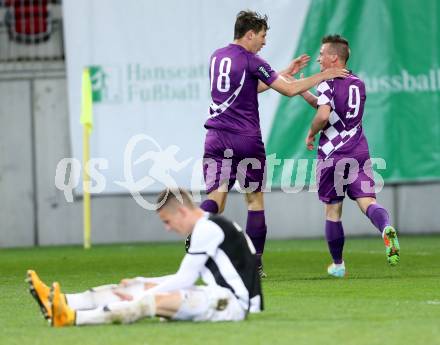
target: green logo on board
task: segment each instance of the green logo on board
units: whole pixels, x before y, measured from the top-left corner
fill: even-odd
[[[92,95],[94,103],[118,103],[122,102],[121,70],[117,67],[105,66],[94,65],[89,67],[92,86]]]

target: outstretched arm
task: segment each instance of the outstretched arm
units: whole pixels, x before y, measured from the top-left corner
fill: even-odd
[[[318,99],[318,97],[313,94],[313,93],[309,91],[304,91],[306,92],[301,93],[301,95],[308,104],[309,102],[309,105],[316,109],[318,107],[317,103]],[[300,80],[304,78],[304,74],[302,73],[301,72],[300,79]],[[289,79],[296,80],[293,76]]]
[[[314,108],[317,108],[317,102],[318,98],[311,92],[310,91],[306,91],[306,92],[301,93],[301,95],[308,104]]]
[[[311,57],[305,54],[302,54],[302,55],[292,60],[286,68],[279,72],[279,75],[283,76],[287,78],[297,73],[303,69],[305,67],[306,67]],[[259,79],[258,88],[258,93],[263,92],[269,89],[271,87],[266,84],[260,80]]]
[[[271,87],[269,86],[260,80],[258,81],[258,85],[257,92],[260,93],[266,91]]]
[[[174,291],[190,287],[190,286],[194,285],[197,280],[204,265],[208,258],[207,254],[186,254],[181,264],[177,273],[171,276],[167,279],[149,290],[152,293],[160,293]]]
[[[308,150],[312,150],[314,149],[314,145],[315,135],[321,131],[324,128],[328,121],[330,115],[331,109],[332,108],[328,105],[323,105],[319,106],[318,110],[312,122],[311,127],[305,140],[306,145]]]
[[[278,78],[269,86],[285,96],[293,97],[306,91],[319,83],[324,80],[336,78],[341,77],[347,77],[349,73],[346,69],[340,68],[330,68],[324,71],[313,75],[307,78],[296,80],[279,75]]]

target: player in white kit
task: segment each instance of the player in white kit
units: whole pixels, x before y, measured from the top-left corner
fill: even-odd
[[[52,326],[57,327],[115,323],[130,323],[143,318],[157,316],[175,320],[208,321],[239,321],[245,319],[248,312],[260,312],[263,308],[260,278],[257,272],[255,251],[250,240],[236,224],[219,215],[210,215],[194,205],[188,193],[181,189],[161,192],[157,203],[161,205],[157,212],[166,228],[184,236],[192,235],[187,252],[176,274],[161,277],[151,278],[140,277],[122,280],[120,284],[102,286],[78,293],[70,294],[62,293],[58,282],[53,284],[51,289],[42,282],[35,271],[29,270],[27,276],[31,293],[38,303],[45,317],[51,321]],[[200,277],[205,285],[194,285]],[[182,202],[177,200],[180,194]]]

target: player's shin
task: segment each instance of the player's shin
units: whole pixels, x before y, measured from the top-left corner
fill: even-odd
[[[375,226],[382,234],[385,246],[386,251],[386,255],[388,263],[393,266],[398,264],[400,257],[400,247],[399,242],[397,238],[397,231],[391,226],[388,213],[386,209],[377,203],[374,203],[369,205],[366,211],[367,216]]]
[[[251,239],[254,246],[255,247],[258,260],[257,264],[260,266],[262,265],[261,256],[263,255],[266,238],[267,230],[265,219],[265,215],[264,210],[257,211],[253,211],[249,210],[247,219],[246,232]]]
[[[76,325],[110,324],[111,323],[131,323],[142,318],[155,316],[156,308],[155,295],[147,293],[135,300],[131,301],[114,302],[106,306],[91,310],[77,311],[76,316]]]
[[[87,309],[91,309],[106,305],[110,303],[120,301],[120,299],[112,292],[118,285],[113,284],[96,287],[91,289],[80,293],[70,294],[66,294],[66,299],[69,306],[73,309],[78,310]]]
[[[366,215],[377,229],[382,233],[385,227],[390,226],[389,214],[385,208],[379,204],[375,203],[369,205],[366,211]]]
[[[79,310],[92,309],[112,303],[121,301],[121,296],[129,296],[133,299],[142,294],[144,290],[144,284],[140,281],[139,283],[133,284],[127,287],[122,287],[116,284],[112,284],[95,287],[81,293],[71,294],[66,294],[66,299],[68,304],[72,309]]]
[[[335,264],[342,264],[343,260],[343,250],[345,239],[343,227],[340,221],[336,222],[328,220],[326,220],[325,229],[325,233],[328,246],[330,253]]]

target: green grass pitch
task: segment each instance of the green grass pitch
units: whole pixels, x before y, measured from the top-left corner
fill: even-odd
[[[29,294],[24,280],[26,269],[34,268],[46,282],[57,280],[65,292],[75,292],[94,286],[118,281],[122,278],[140,275],[154,276],[175,272],[183,255],[183,243],[97,246],[87,252],[78,247],[57,247],[26,249],[5,249],[0,251],[1,306],[0,311],[0,344],[5,345],[41,344],[74,345],[100,344],[104,345],[161,344],[237,344],[242,345],[253,344],[339,344],[367,345],[382,344],[440,344],[440,236],[421,237],[403,236],[400,240],[402,253],[400,266],[392,268],[386,264],[383,245],[380,238],[347,239],[345,258],[349,277],[342,279],[328,278],[325,271],[329,260],[325,241],[318,240],[268,241],[265,258],[268,277],[263,281],[266,309],[262,314],[250,316],[248,321],[237,323],[203,323],[177,322],[161,323],[156,319],[144,320],[131,325],[114,325],[57,329],[51,329],[41,316],[38,307]]]

